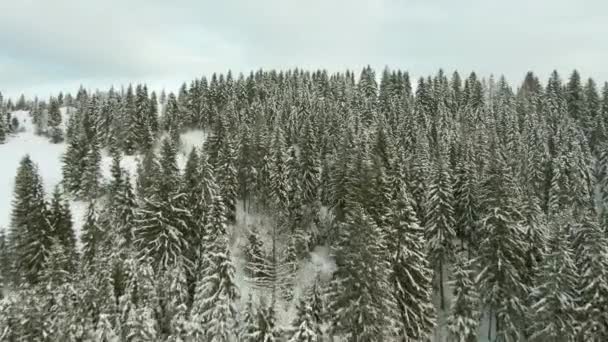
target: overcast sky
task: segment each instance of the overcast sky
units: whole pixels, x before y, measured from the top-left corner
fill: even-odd
[[[91,89],[134,82],[148,82],[154,89],[166,88],[173,91],[179,83],[201,76],[230,69],[236,73],[261,68],[323,68],[333,71],[348,69],[359,70],[368,63],[379,70],[385,67],[406,69],[415,77],[436,72],[440,67],[449,72],[456,69],[465,74],[473,70],[483,75],[504,74],[512,84],[519,83],[528,70],[534,70],[544,81],[552,69],[558,69],[564,78],[576,67],[585,78],[591,76],[601,83],[608,79],[608,2],[604,0],[517,0],[501,1],[479,0],[343,0],[263,0],[167,1],[145,0],[0,0],[0,91],[10,96],[22,93],[46,97],[61,90],[74,91],[80,83]]]

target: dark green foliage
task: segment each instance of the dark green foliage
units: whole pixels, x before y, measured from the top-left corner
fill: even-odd
[[[328,308],[332,313],[331,324],[333,334],[340,334],[353,341],[384,341],[388,332],[387,328],[394,317],[394,301],[388,290],[389,286],[390,265],[386,260],[386,247],[384,236],[375,224],[364,212],[360,205],[349,209],[345,223],[340,226],[340,234],[334,249],[336,260],[337,270],[330,286]]]
[[[434,308],[432,302],[432,269],[428,263],[423,229],[420,227],[410,199],[402,186],[394,203],[393,216],[388,236],[393,237],[387,241],[391,269],[390,280],[393,288],[392,293],[397,305],[398,316],[397,320],[398,336],[405,340],[426,340],[430,338],[435,321]]]
[[[52,228],[47,218],[47,210],[42,183],[37,167],[28,156],[24,156],[20,164],[15,181],[13,208],[9,233],[9,241],[13,264],[13,278],[16,283],[36,284],[43,270],[52,242]]]

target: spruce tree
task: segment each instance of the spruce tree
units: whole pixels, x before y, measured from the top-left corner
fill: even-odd
[[[312,307],[309,298],[304,297],[298,302],[297,309],[297,316],[293,323],[295,330],[289,341],[292,342],[314,342],[321,341],[321,334],[320,327],[313,316]]]
[[[95,137],[89,142],[88,151],[85,158],[85,167],[81,176],[80,193],[84,198],[92,199],[99,196],[100,186],[99,181],[101,177],[101,155],[99,143]]]
[[[406,189],[402,187],[396,200],[393,211],[393,221],[388,235],[392,237],[388,242],[388,248],[390,253],[391,273],[390,278],[393,288],[392,293],[397,304],[398,316],[397,320],[398,336],[404,340],[418,340],[422,341],[430,339],[435,322],[435,312],[432,301],[432,270],[427,259],[425,242],[423,229],[419,226],[417,218]]]
[[[225,138],[222,146],[218,154],[218,158],[216,168],[215,168],[217,177],[218,187],[226,208],[226,217],[229,223],[234,223],[236,220],[236,207],[238,183],[236,164],[236,152],[230,138]]]
[[[237,316],[236,303],[239,297],[239,291],[234,278],[235,269],[230,256],[226,228],[226,220],[224,216],[225,209],[222,204],[221,199],[218,197],[211,213],[209,229],[210,233],[211,245],[206,248],[203,274],[197,285],[192,313],[195,325],[199,326],[208,341],[231,341],[236,338]]]
[[[186,207],[185,201],[186,197],[179,185],[180,177],[176,159],[176,153],[170,141],[167,139],[162,142],[160,161],[160,171],[156,174],[157,179],[153,181],[142,199],[142,203],[138,211],[135,221],[136,226],[135,230],[136,244],[139,248],[142,257],[151,258],[155,266],[161,270],[170,269],[178,262],[183,262],[182,258],[188,249],[189,241],[187,240],[188,224],[190,213]],[[188,264],[184,267],[192,267]]]
[[[529,328],[529,341],[571,341],[575,335],[576,309],[576,268],[573,258],[573,252],[567,237],[567,223],[571,218],[557,218],[548,245],[548,251],[543,259],[537,279],[531,293],[530,319],[532,323]]]
[[[333,334],[340,334],[350,341],[384,341],[388,333],[388,328],[394,318],[394,302],[389,291],[389,274],[390,266],[386,261],[384,236],[375,224],[364,212],[360,205],[355,204],[348,210],[345,223],[339,227],[339,237],[333,249],[336,260],[337,270],[331,283],[328,303],[330,312],[334,313],[331,324]]]
[[[82,228],[81,243],[82,241],[82,260],[83,264],[89,266],[93,265],[97,258],[99,258],[103,252],[103,240],[106,238],[103,226],[101,226],[99,217],[95,202],[90,202],[88,206],[86,220]]]
[[[481,302],[489,309],[490,320],[495,319],[497,338],[507,341],[516,341],[521,338],[521,332],[524,310],[523,306],[529,290],[523,280],[523,274],[526,270],[525,263],[526,247],[524,243],[523,217],[519,211],[520,206],[518,189],[511,175],[503,154],[497,151],[497,155],[490,165],[487,177],[483,185],[485,197],[482,203],[484,211],[480,221],[480,241],[477,256],[475,262],[480,270],[476,277],[476,282],[479,287]]]
[[[584,221],[575,232],[573,244],[575,255],[574,259],[578,273],[576,288],[578,315],[578,338],[585,341],[602,341],[608,339],[608,283],[607,279],[608,265],[608,240],[593,217],[586,217]]]
[[[441,156],[442,160],[438,160],[433,173],[432,179],[427,197],[426,237],[429,245],[429,256],[432,266],[435,271],[435,278],[438,283],[440,291],[440,304],[442,309],[445,309],[444,288],[444,268],[446,264],[452,257],[454,247],[453,242],[456,236],[455,231],[455,225],[452,186],[449,172],[446,161],[444,160],[445,156]]]
[[[245,305],[244,312],[242,315],[242,322],[239,326],[239,341],[246,342],[253,342],[257,341],[255,333],[256,333],[256,320],[257,314],[254,307],[252,295],[250,294]]]
[[[47,218],[47,210],[42,183],[37,167],[27,154],[21,161],[16,176],[11,224],[9,235],[10,250],[12,255],[14,279],[16,283],[36,284],[44,267],[52,242],[53,232]]]
[[[467,261],[463,255],[459,255],[453,265],[450,284],[453,289],[454,298],[450,309],[450,313],[447,323],[450,336],[450,341],[459,342],[477,342],[477,337],[480,317],[479,304],[479,299],[473,277],[473,271],[471,263]]]
[[[48,122],[49,132],[51,139],[51,143],[58,143],[63,141],[63,132],[60,126],[62,121],[62,118],[60,110],[60,105],[56,98],[51,98],[49,105],[48,114]]]
[[[66,255],[67,261],[71,264],[67,271],[75,271],[77,254],[76,245],[76,239],[73,227],[72,216],[68,202],[64,200],[63,196],[59,187],[57,186],[54,191],[48,212],[48,220],[53,230],[53,235],[59,244],[62,251]]]

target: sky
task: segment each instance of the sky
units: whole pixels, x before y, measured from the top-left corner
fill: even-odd
[[[80,83],[89,89],[104,89],[129,83],[146,82],[154,89],[176,90],[182,82],[215,72],[247,73],[256,69],[320,68],[332,71],[357,70],[371,64],[379,73],[384,67],[407,70],[414,78],[434,74],[440,68],[451,73],[454,69],[465,75],[474,70],[483,76],[504,75],[515,87],[530,69],[545,81],[555,68],[565,80],[574,68],[585,77],[593,77],[599,84],[608,81],[608,2],[604,0],[459,0],[260,0],[170,1],[148,0],[0,0],[0,91],[6,96],[15,97],[22,93],[31,96],[47,97],[62,91],[75,92]]]

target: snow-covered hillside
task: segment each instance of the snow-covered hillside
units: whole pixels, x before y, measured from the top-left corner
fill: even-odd
[[[27,153],[38,166],[47,196],[51,194],[53,190],[62,180],[62,157],[66,149],[66,143],[52,144],[47,137],[36,135],[32,121],[28,111],[13,111],[12,116],[18,119],[20,124],[20,132],[7,138],[7,142],[0,145],[0,160],[2,164],[0,175],[0,229],[6,229],[10,224],[15,175],[21,160]],[[186,153],[193,147],[201,147],[207,136],[205,132],[198,130],[187,131],[182,136],[183,147],[178,159],[178,165],[184,166]],[[77,235],[83,223],[87,206],[86,202],[71,200],[70,204]],[[120,165],[134,176],[140,156],[123,156]],[[111,159],[106,150],[102,152],[101,170],[104,181],[110,178]],[[62,107],[63,123],[68,121],[68,111]]]
[[[28,111],[16,111],[11,114],[19,120],[21,131],[9,137],[5,144],[0,145],[0,159],[3,163],[0,178],[0,229],[6,229],[10,224],[15,175],[21,159],[28,154],[38,167],[48,197],[62,179],[62,157],[66,149],[66,143],[52,144],[47,137],[36,135]],[[252,288],[244,276],[241,249],[251,225],[255,225],[263,231],[270,231],[268,219],[264,217],[244,212],[240,203],[237,206],[237,224],[232,227],[232,246],[231,250],[237,269],[236,279],[241,292],[241,300],[246,300],[249,294],[259,297],[269,296],[269,293],[262,293]],[[318,246],[303,263],[297,276],[296,299],[302,289],[312,285],[315,275],[319,274],[324,277],[329,278],[335,270],[335,265],[326,246]],[[208,133],[200,130],[192,130],[181,135],[182,144],[178,156],[178,165],[183,168],[189,151],[194,147],[200,147],[208,137]],[[84,222],[88,203],[71,199],[70,204],[75,230],[78,236]],[[295,301],[291,303],[279,303],[281,313],[278,318],[278,323],[282,326],[288,327],[295,316]],[[435,342],[445,341],[447,335],[445,330],[446,316],[445,312],[438,312],[439,327],[434,334]],[[141,156],[123,156],[120,165],[134,175]],[[102,182],[108,180],[110,176],[111,159],[107,151],[103,151],[101,164]],[[483,319],[480,328],[480,341],[486,341],[488,323],[487,319]],[[64,122],[67,122],[67,113],[63,108]],[[445,284],[449,303],[449,286]]]

